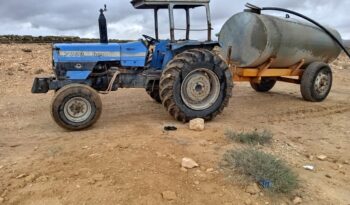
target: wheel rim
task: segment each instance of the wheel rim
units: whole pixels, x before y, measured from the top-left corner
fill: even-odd
[[[316,77],[315,81],[314,86],[315,91],[320,95],[323,95],[327,93],[330,87],[331,83],[331,75],[330,73],[325,71],[320,71]]]
[[[220,94],[220,82],[218,76],[214,72],[204,68],[199,68],[189,73],[185,78],[182,84],[181,89],[181,96],[184,103],[190,108],[194,110],[203,110],[208,108],[214,104],[217,100]]]
[[[65,103],[64,108],[64,112],[65,116],[68,120],[72,122],[79,123],[86,121],[90,116],[92,112],[92,108],[90,103],[87,99],[80,97],[75,97],[70,99]]]

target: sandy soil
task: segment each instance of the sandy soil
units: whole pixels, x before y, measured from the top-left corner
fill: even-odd
[[[50,117],[49,108],[52,93],[41,95],[30,94],[33,76],[50,74],[50,45],[0,45],[0,204],[51,204],[211,204],[244,204],[249,199],[255,204],[293,204],[292,200],[296,196],[301,196],[303,204],[350,204],[350,150],[350,69],[345,57],[334,64],[335,83],[330,97],[324,103],[311,103],[302,101],[298,86],[280,83],[268,94],[256,94],[248,84],[237,84],[230,105],[217,119],[207,124],[205,132],[196,132],[188,130],[187,125],[175,122],[160,105],[152,101],[143,90],[136,89],[122,90],[102,97],[104,106],[103,115],[97,124],[89,130],[78,132],[68,132],[58,127]],[[301,187],[290,196],[274,196],[264,193],[252,195],[245,192],[245,187],[235,182],[235,175],[229,176],[223,173],[219,165],[225,151],[231,148],[238,149],[242,147],[225,139],[224,133],[227,129],[240,130],[269,129],[274,135],[274,144],[260,149],[281,157],[299,174]],[[183,157],[191,157],[199,163],[201,167],[184,172],[180,168],[180,162]],[[161,193],[165,191],[176,192],[176,199],[170,201],[163,199]],[[177,125],[177,132],[163,132],[163,126],[167,124]],[[315,171],[307,171],[302,167],[308,164],[315,165]],[[322,154],[328,157],[323,161],[318,160],[317,156]],[[24,47],[33,52],[23,52]],[[214,168],[208,173],[207,168]]]

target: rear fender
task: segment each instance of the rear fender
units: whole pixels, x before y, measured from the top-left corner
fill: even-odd
[[[199,42],[193,41],[195,42],[189,42],[177,44],[173,44],[172,47],[173,52],[176,54],[178,54],[187,50],[192,49],[204,49],[211,50],[215,48],[213,47],[219,46],[218,42]]]
[[[165,54],[165,55],[163,63],[163,68],[165,68],[168,63],[173,59],[175,55],[179,54],[187,50],[194,49],[202,49],[213,50],[214,48],[215,47],[220,45],[216,42],[207,42],[189,41],[184,41],[186,42],[182,42],[174,43],[170,44],[170,50],[168,50]]]

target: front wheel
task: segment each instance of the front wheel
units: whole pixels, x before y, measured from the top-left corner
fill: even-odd
[[[232,75],[226,63],[218,56],[208,50],[202,49],[193,49],[184,52],[178,55],[171,61],[169,63],[164,71],[163,71],[160,82],[160,95],[163,104],[166,109],[173,117],[179,121],[186,122],[195,118],[202,118],[206,120],[210,120],[220,114],[227,105],[232,94],[233,83],[232,82]]]
[[[51,114],[56,123],[63,128],[70,130],[81,130],[89,127],[93,125],[99,118],[101,114],[102,110],[102,103],[100,98],[98,94],[95,90],[90,87],[86,85],[76,84],[72,84],[66,86],[62,88],[56,92],[51,104]]]

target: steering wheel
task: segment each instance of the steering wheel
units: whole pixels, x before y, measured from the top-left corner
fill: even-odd
[[[154,38],[150,36],[144,34],[142,35],[149,44],[150,45],[152,45],[156,42],[158,41]]]

